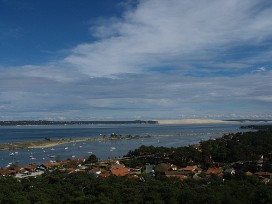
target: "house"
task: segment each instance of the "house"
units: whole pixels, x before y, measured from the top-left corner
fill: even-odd
[[[124,164],[120,164],[119,162],[117,163],[112,165],[111,168],[112,169],[120,169],[125,168],[125,165]]]
[[[136,174],[134,175],[138,174],[142,174],[141,173],[142,168],[141,167],[137,167],[135,168],[130,168],[131,175],[132,174]]]
[[[146,166],[145,164],[145,173],[150,176],[155,176],[154,169],[153,170],[154,166],[154,165],[147,164]]]
[[[194,165],[196,166],[186,166],[186,167],[181,169],[182,171],[191,172],[195,172],[198,168],[198,166]]]
[[[37,170],[38,167],[34,165],[28,165],[30,166],[16,167],[14,169],[16,173],[25,174],[30,174],[39,170]]]
[[[259,177],[267,178],[272,179],[272,173],[268,172],[256,172],[255,175],[257,175]]]
[[[158,172],[164,172],[168,170],[177,170],[177,166],[169,163],[161,163],[157,165],[156,164],[155,171]]]
[[[127,168],[121,168],[117,169],[111,168],[110,171],[112,175],[117,176],[125,176],[130,174],[131,173],[129,169]]]
[[[165,171],[165,176],[168,177],[173,177],[178,178],[182,180],[189,178],[188,177],[185,172],[175,171]]]
[[[39,169],[44,170],[52,170],[60,166],[62,164],[59,162],[47,162],[49,163],[44,163],[39,166]]]
[[[101,178],[106,178],[110,176],[110,173],[106,172],[104,173],[102,173],[97,176]]]
[[[235,175],[234,174],[236,173],[234,168],[229,168],[225,169],[224,173],[227,174]]]
[[[23,167],[16,167],[13,169],[17,172],[15,173],[25,173],[27,170]]]
[[[9,176],[17,174],[16,173],[16,171],[15,170],[3,169],[4,170],[0,170],[0,176]]]
[[[172,164],[171,164],[170,168],[174,171],[178,170],[177,169],[177,166]]]
[[[126,168],[124,164],[121,164],[117,161],[116,163],[112,165],[110,169],[110,173],[115,176],[125,176],[130,174],[131,173],[129,168]]]
[[[37,168],[37,166],[32,165],[21,167],[30,172],[35,172]]]
[[[110,164],[104,163],[99,163],[98,165],[100,169],[106,169],[109,165]]]
[[[212,174],[220,176],[224,175],[223,174],[223,170],[220,168],[208,168],[208,170],[206,172],[207,175],[212,175]]]
[[[96,167],[96,168],[91,169],[90,172],[97,175],[101,174],[101,169]]]
[[[86,171],[84,170],[83,170],[75,168],[69,168],[67,169],[70,175],[70,173],[83,173]]]

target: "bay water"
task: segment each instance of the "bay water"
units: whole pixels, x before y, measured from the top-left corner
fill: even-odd
[[[247,131],[244,129],[240,129],[241,123],[235,123],[231,124],[192,124],[172,125],[150,124],[135,124],[113,125],[81,125],[59,126],[22,126],[0,127],[0,143],[7,143],[29,141],[43,141],[46,137],[53,140],[62,139],[96,138],[109,137],[112,133],[124,136],[129,135],[136,136],[134,135],[145,136],[149,135],[153,137],[145,138],[131,139],[90,141],[65,144],[49,148],[10,150],[6,150],[0,151],[0,168],[4,168],[13,163],[15,163],[20,166],[27,165],[31,163],[40,164],[51,161],[68,159],[87,158],[90,154],[94,154],[100,159],[110,159],[122,157],[130,150],[137,148],[142,145],[151,145],[156,146],[175,147],[184,146],[192,144],[196,144],[203,140],[207,140],[210,138],[222,137],[222,132],[236,132]]]

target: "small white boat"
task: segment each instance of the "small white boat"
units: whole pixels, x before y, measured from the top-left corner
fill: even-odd
[[[8,155],[12,156],[15,156],[15,154],[13,152]]]
[[[68,147],[63,148],[66,150],[68,150]]]

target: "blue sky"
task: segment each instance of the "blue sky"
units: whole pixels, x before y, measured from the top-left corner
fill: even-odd
[[[272,119],[272,93],[272,2],[268,0],[219,0],[215,1],[211,0],[129,0],[125,1],[111,0],[100,1],[92,0],[23,0],[0,0],[0,120],[42,119],[51,120],[112,120],[201,118],[230,119],[243,118]]]

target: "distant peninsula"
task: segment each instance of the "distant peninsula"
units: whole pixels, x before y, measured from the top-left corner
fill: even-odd
[[[231,123],[238,123],[255,122],[259,123],[260,122],[271,123],[272,121],[272,120],[262,119],[258,120],[250,119],[231,119],[227,120],[211,119],[182,119],[180,120],[144,120],[122,121],[60,121],[38,120],[30,120],[4,121],[0,121],[0,126],[39,126],[70,125],[105,125],[136,124],[167,124],[171,125],[178,124],[182,125],[183,124],[210,124]]]
[[[156,124],[159,122],[157,121],[150,120],[144,121],[144,120],[124,121],[57,121],[39,120],[24,120],[20,121],[0,121],[0,126],[43,126],[62,125],[101,125],[120,124]]]

